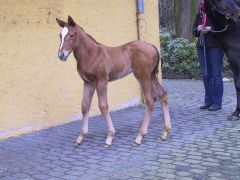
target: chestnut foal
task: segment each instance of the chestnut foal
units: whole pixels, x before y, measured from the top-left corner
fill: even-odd
[[[80,76],[84,82],[83,98],[82,103],[83,124],[79,136],[76,140],[77,145],[82,143],[88,132],[88,116],[91,103],[94,92],[97,91],[99,108],[105,119],[108,131],[107,140],[106,138],[105,146],[111,146],[115,131],[108,109],[107,92],[107,86],[108,82],[122,78],[133,72],[134,75],[141,85],[142,91],[145,98],[146,108],[144,119],[139,132],[134,142],[136,144],[141,144],[142,138],[146,134],[153,109],[155,99],[159,100],[162,106],[164,117],[164,130],[161,139],[165,140],[171,127],[168,104],[167,93],[160,84],[157,79],[159,60],[159,54],[157,49],[153,45],[138,41],[133,41],[118,47],[108,47],[99,43],[89,35],[78,25],[75,22],[69,15],[67,20],[69,21],[65,22],[56,18],[59,26],[63,28],[59,38],[61,42],[58,53],[58,57],[64,62],[72,51],[77,62],[77,69]]]

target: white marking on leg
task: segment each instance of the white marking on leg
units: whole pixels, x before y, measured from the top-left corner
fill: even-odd
[[[111,146],[112,142],[113,139],[115,134],[115,130],[109,113],[108,111],[107,114],[105,116],[105,120],[107,125],[108,131],[108,135],[106,140],[105,143],[107,146]]]
[[[86,113],[83,117],[82,124],[82,128],[80,132],[80,134],[76,140],[76,145],[77,145],[81,144],[84,139],[86,136],[88,132],[88,114],[90,113]]]
[[[164,130],[161,136],[162,141],[163,140],[166,140],[168,134],[171,128],[171,124],[169,110],[167,99],[167,97],[162,97],[161,96],[160,101],[162,107],[164,119]],[[163,99],[164,98],[166,99]]]
[[[86,113],[84,116],[82,122],[83,120],[82,124],[83,122],[82,126],[82,130],[81,133],[84,137],[88,132],[88,114],[90,113]]]
[[[67,27],[65,27],[62,29],[61,36],[61,41],[60,50],[62,48],[64,41],[65,38],[68,33],[68,31],[69,31]]]
[[[141,134],[138,134],[138,135],[135,140],[134,143],[135,144],[140,145],[143,137]]]
[[[106,116],[107,117],[105,117],[108,128],[108,131],[114,134],[115,132],[115,130],[112,122],[111,117],[108,111]]]

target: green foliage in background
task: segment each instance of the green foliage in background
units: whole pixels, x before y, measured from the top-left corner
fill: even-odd
[[[173,34],[169,33],[162,33],[160,37],[161,41],[161,57],[163,61],[162,70],[163,74],[180,75],[185,75],[190,78],[196,77],[200,77],[200,67],[197,55],[197,51],[196,47],[195,42],[190,43],[187,39],[181,38],[174,38]],[[225,58],[223,66],[223,70],[225,71],[229,71],[229,67],[228,63]]]
[[[161,57],[163,61],[162,69],[163,73],[174,74],[186,75],[193,76],[197,74],[199,74],[200,70],[199,65],[196,49],[195,43],[190,43],[187,39],[181,38],[174,38],[172,34],[168,33],[164,33],[162,34],[161,35]]]

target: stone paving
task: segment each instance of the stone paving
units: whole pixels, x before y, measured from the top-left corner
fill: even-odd
[[[44,180],[51,179],[81,180],[136,179],[146,179],[150,180],[161,179],[177,179],[175,180],[205,179],[222,180],[220,179],[240,180],[240,121],[231,121],[227,120],[228,116],[234,111],[236,101],[234,86],[232,82],[225,82],[224,102],[223,109],[217,112],[202,111],[198,107],[202,104],[203,98],[203,86],[201,81],[187,80],[164,80],[164,85],[169,92],[170,108],[172,123],[172,130],[167,141],[160,141],[160,136],[162,129],[162,112],[160,106],[156,104],[150,125],[148,135],[144,138],[143,143],[139,146],[133,146],[132,143],[138,132],[144,113],[144,105],[133,107],[111,113],[112,118],[116,129],[116,136],[111,147],[107,149],[103,147],[106,134],[103,118],[99,116],[91,118],[89,124],[89,134],[84,143],[80,146],[74,146],[73,142],[79,133],[80,122],[75,122],[52,128],[34,133],[13,138],[4,141],[0,141],[0,179],[6,180],[39,179]]]

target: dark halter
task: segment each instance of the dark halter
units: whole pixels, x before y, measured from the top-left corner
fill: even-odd
[[[212,0],[210,0],[211,8],[213,12],[213,13],[217,13],[216,12],[221,15],[225,17],[225,27],[223,29],[219,30],[209,30],[212,32],[216,33],[220,33],[224,32],[228,29],[229,25],[229,21],[232,16],[232,14],[234,14],[237,10],[237,9],[233,11],[230,15],[227,15],[217,8],[215,4],[214,4]]]
[[[213,11],[216,12],[225,17],[225,19],[229,20],[230,18],[231,20],[232,15],[237,11],[240,9],[234,9],[230,14],[226,14],[219,9],[217,7],[213,2],[214,1],[210,0],[210,3]]]

